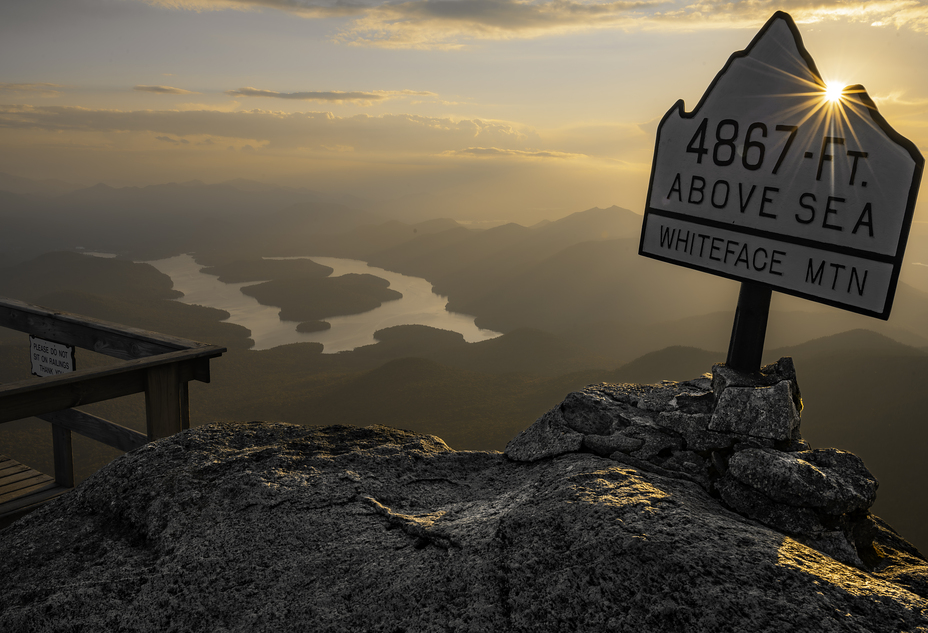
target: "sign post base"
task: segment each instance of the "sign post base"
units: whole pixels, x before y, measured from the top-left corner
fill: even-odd
[[[730,342],[726,363],[729,367],[745,373],[757,373],[761,365],[772,291],[769,286],[748,282],[742,282]]]

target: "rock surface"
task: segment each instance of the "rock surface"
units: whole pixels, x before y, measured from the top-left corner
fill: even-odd
[[[847,564],[868,570],[881,562],[873,543],[874,521],[868,511],[876,499],[877,481],[855,455],[834,449],[812,450],[800,435],[802,401],[796,371],[791,358],[783,358],[753,374],[745,374],[720,365],[699,379],[679,383],[667,381],[658,385],[600,384],[572,394],[509,443],[505,455],[526,463],[583,449],[644,470],[697,483],[732,510],[791,536]]]
[[[217,424],[190,430],[121,456],[74,490],[0,532],[0,631],[384,631],[535,631],[721,632],[846,631],[928,631],[928,563],[878,518],[870,519],[875,556],[868,572],[845,564],[726,507],[702,485],[712,467],[698,463],[702,450],[684,449],[695,442],[723,452],[727,441],[706,430],[709,381],[699,380],[670,406],[657,387],[623,391],[641,413],[622,409],[623,423],[615,420],[616,403],[602,386],[591,392],[593,416],[581,415],[586,396],[571,396],[561,418],[584,417],[584,432],[564,431],[571,452],[529,462],[515,462],[499,453],[453,452],[438,438],[382,427],[306,427],[271,423]],[[827,501],[838,510],[858,507],[868,490],[854,461],[831,452],[816,463],[818,468],[848,472],[849,488],[834,488]],[[732,457],[726,459],[731,480],[754,491],[758,474]],[[780,477],[800,489],[811,475],[805,466],[787,463]],[[612,444],[581,446],[600,431],[622,436]],[[665,420],[665,425],[627,431],[637,417]],[[612,449],[646,469],[601,456]],[[676,440],[661,439],[666,428],[680,429]],[[760,445],[751,450],[779,457]]]

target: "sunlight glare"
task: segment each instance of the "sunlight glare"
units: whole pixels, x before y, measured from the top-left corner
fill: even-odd
[[[828,101],[833,103],[841,100],[843,92],[843,83],[837,82],[828,82],[825,87],[824,98]]]

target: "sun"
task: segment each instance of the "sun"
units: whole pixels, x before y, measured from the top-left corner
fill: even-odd
[[[843,93],[843,84],[839,82],[828,82],[825,87],[824,96],[825,100],[835,103],[841,100]]]

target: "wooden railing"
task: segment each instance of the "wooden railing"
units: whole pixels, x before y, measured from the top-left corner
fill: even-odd
[[[38,377],[0,386],[0,423],[35,416],[52,423],[55,481],[60,487],[71,488],[74,484],[71,431],[124,451],[129,451],[153,440],[169,436],[189,427],[189,381],[210,382],[209,361],[225,352],[225,348],[106,322],[65,312],[58,312],[19,301],[0,297],[0,326],[24,332],[65,345],[87,349],[126,361],[96,369],[85,369],[54,376]],[[146,404],[146,434],[141,433],[79,410],[74,407],[143,392]]]

